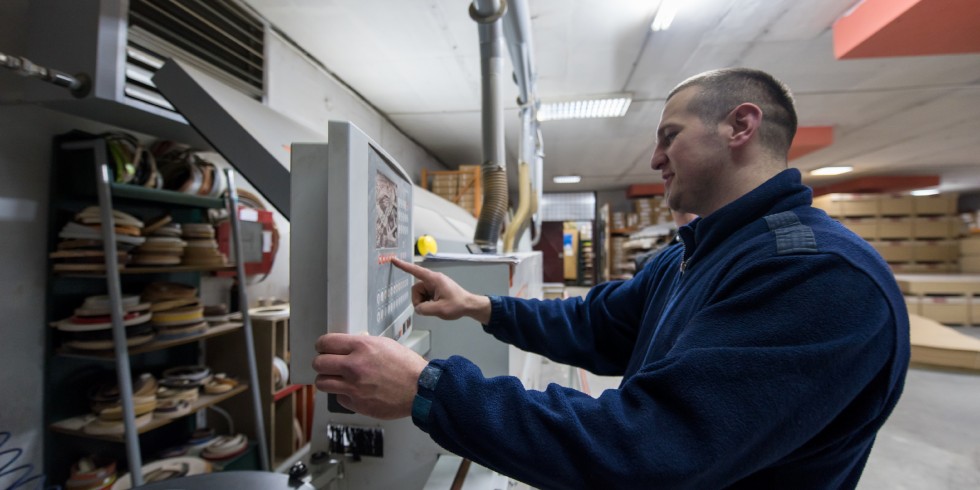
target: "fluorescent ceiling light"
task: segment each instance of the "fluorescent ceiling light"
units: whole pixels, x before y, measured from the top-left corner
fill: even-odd
[[[916,196],[922,196],[937,195],[941,192],[937,189],[919,189],[911,191],[911,195]]]
[[[561,176],[553,176],[553,182],[557,184],[570,184],[579,183],[581,180],[581,176],[577,175],[565,175]]]
[[[651,25],[651,30],[655,32],[665,30],[669,28],[684,0],[664,0],[658,8],[654,19]]]
[[[850,166],[830,166],[816,169],[810,171],[810,175],[819,176],[829,176],[838,175],[850,172],[854,169]]]
[[[615,117],[621,117],[625,115],[631,102],[631,94],[612,94],[608,95],[589,97],[578,100],[574,100],[547,102],[542,103],[537,115],[539,121]]]

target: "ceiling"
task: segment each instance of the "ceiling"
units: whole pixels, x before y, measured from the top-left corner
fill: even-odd
[[[980,54],[838,60],[834,58],[831,25],[856,4],[856,0],[687,0],[668,30],[654,33],[649,28],[660,0],[529,0],[539,96],[542,100],[629,91],[635,97],[625,118],[543,121],[545,192],[624,189],[631,184],[661,182],[649,165],[665,94],[682,79],[712,68],[747,66],[769,71],[794,90],[801,126],[834,126],[834,144],[790,162],[804,172],[827,165],[852,165],[856,171],[840,177],[806,177],[807,184],[817,187],[854,178],[882,175],[940,175],[942,191],[980,190]],[[449,166],[480,163],[480,70],[477,25],[468,17],[468,1],[455,0],[245,0],[249,4],[378,108],[396,125]],[[507,155],[510,164],[516,158],[518,130],[517,89],[507,78],[505,85]],[[581,174],[581,184],[552,184],[552,175]]]

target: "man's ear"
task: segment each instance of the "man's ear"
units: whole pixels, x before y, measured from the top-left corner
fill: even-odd
[[[734,149],[744,147],[753,137],[757,136],[759,130],[762,122],[763,113],[760,107],[751,103],[742,103],[733,109],[728,115],[725,122],[730,125],[731,131],[729,135],[729,146]]]

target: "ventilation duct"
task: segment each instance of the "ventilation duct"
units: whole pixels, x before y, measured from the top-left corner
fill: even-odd
[[[128,129],[174,139],[201,146],[206,144],[154,85],[151,78],[168,58],[175,58],[195,66],[251,98],[261,100],[264,94],[265,44],[266,25],[262,19],[234,0],[31,0],[28,56],[32,61],[73,74],[84,73],[92,80],[92,91],[86,99],[74,100],[64,91],[34,83],[28,88],[27,99],[53,108]]]

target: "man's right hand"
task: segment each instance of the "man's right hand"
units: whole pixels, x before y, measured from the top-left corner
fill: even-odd
[[[491,312],[490,299],[486,296],[473,294],[464,289],[444,274],[426,269],[398,259],[392,259],[392,264],[420,280],[412,287],[412,300],[416,313],[426,316],[433,316],[446,320],[453,320],[466,316],[473,318],[483,324],[489,323]]]

